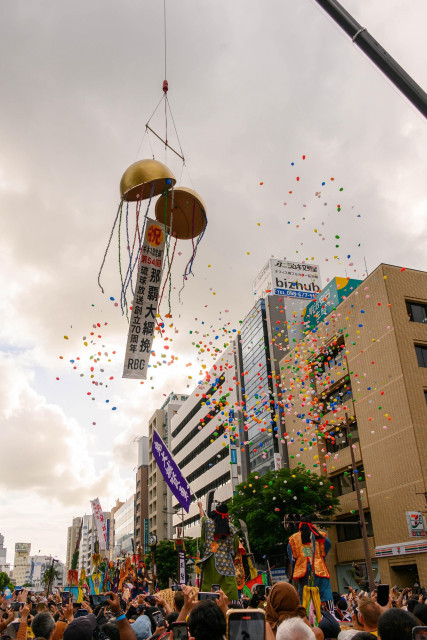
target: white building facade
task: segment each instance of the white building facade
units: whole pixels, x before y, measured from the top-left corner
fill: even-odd
[[[113,560],[123,555],[134,553],[135,502],[135,496],[133,493],[130,498],[126,500],[122,506],[114,513],[114,541]]]
[[[156,535],[158,541],[172,538],[173,530],[172,494],[165,482],[152,453],[153,433],[155,429],[170,451],[171,445],[171,424],[173,419],[190,396],[171,392],[166,399],[161,408],[155,411],[149,421],[148,477],[148,503],[149,535]]]
[[[241,480],[241,462],[238,436],[243,424],[239,401],[236,391],[238,378],[236,355],[236,344],[232,343],[216,361],[203,384],[199,384],[192,394],[172,419],[171,426],[171,447],[174,460],[189,483],[193,493],[206,505],[206,495],[210,490],[215,489],[215,500],[226,501],[233,497],[234,488]],[[184,528],[183,534],[190,537],[200,536],[200,526],[199,511],[195,499],[191,504],[188,515],[181,510],[176,499],[172,496],[172,510],[178,512],[173,517],[173,523],[175,538],[179,528]]]
[[[29,558],[29,573],[27,582],[31,584],[31,589],[35,591],[44,591],[48,586],[43,582],[43,578],[46,571],[48,569],[52,566],[52,557],[44,555],[36,555]],[[50,592],[57,588],[61,588],[66,583],[65,566],[62,562],[55,562],[53,565],[58,574],[58,575],[52,582],[50,586]]]

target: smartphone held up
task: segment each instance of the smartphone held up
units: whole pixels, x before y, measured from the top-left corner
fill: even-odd
[[[171,626],[173,636],[173,640],[188,640],[189,635],[188,632],[188,627],[186,622],[174,622]]]
[[[377,602],[380,606],[385,607],[388,603],[389,601],[390,589],[388,584],[379,584],[377,588]]]
[[[259,609],[244,609],[242,610],[228,610],[226,618],[227,640],[242,640],[243,637],[246,640],[265,640],[265,614],[263,610]]]

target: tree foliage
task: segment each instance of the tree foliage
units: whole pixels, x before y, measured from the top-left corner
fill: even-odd
[[[238,519],[244,520],[247,525],[251,549],[257,561],[277,555],[283,555],[289,536],[296,531],[296,527],[285,530],[283,525],[284,517],[298,519],[303,516],[310,516],[315,520],[327,520],[335,513],[339,500],[333,496],[329,481],[315,474],[298,469],[289,470],[284,468],[277,471],[270,471],[262,476],[252,473],[247,480],[237,486],[235,495],[229,505],[229,512],[236,525],[239,526]]]
[[[47,587],[52,587],[53,583],[55,579],[60,577],[60,574],[58,570],[53,566],[49,566],[45,571],[41,580],[43,584]]]
[[[4,592],[5,588],[9,588],[13,590],[14,587],[10,580],[9,576],[4,572],[0,572],[0,592]]]
[[[169,587],[169,578],[177,582],[178,576],[178,559],[177,552],[174,548],[174,543],[169,540],[163,540],[157,545],[155,554],[157,573],[157,581],[161,589]],[[185,539],[185,546],[186,556],[196,556],[196,539]]]

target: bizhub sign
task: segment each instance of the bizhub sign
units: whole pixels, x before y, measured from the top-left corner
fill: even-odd
[[[294,262],[275,259],[271,259],[264,267],[254,282],[253,286],[255,299],[256,300],[269,294],[283,295],[284,297],[310,300],[314,299],[321,289],[319,269],[318,265]]]
[[[282,295],[288,297],[299,298],[304,299],[308,299],[313,300],[316,296],[315,292],[304,291],[292,289],[283,289],[275,288],[273,292],[277,295]]]

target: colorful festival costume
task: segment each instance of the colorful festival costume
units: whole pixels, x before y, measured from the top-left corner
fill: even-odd
[[[332,592],[330,584],[330,575],[326,563],[326,557],[331,547],[331,543],[324,532],[318,531],[311,523],[308,518],[303,518],[299,526],[299,532],[294,534],[289,538],[287,552],[293,568],[292,579],[298,582],[298,589],[301,601],[303,600],[303,590],[308,584],[314,573],[314,587],[318,587],[321,602],[328,602],[333,600]],[[314,564],[314,571],[313,573],[312,561]],[[315,546],[313,555],[313,542]]]
[[[234,564],[236,576],[236,581],[238,590],[242,590],[245,584],[245,573],[243,563],[243,555],[246,555],[246,551],[241,541],[239,539],[239,548],[237,553],[234,558]]]
[[[212,584],[218,584],[230,600],[238,600],[238,594],[235,568],[233,559],[239,550],[239,539],[236,528],[228,520],[228,509],[226,504],[219,504],[209,517],[203,516],[202,521],[202,531],[201,535],[202,549],[202,557],[198,563],[203,568],[201,591],[211,591]]]

